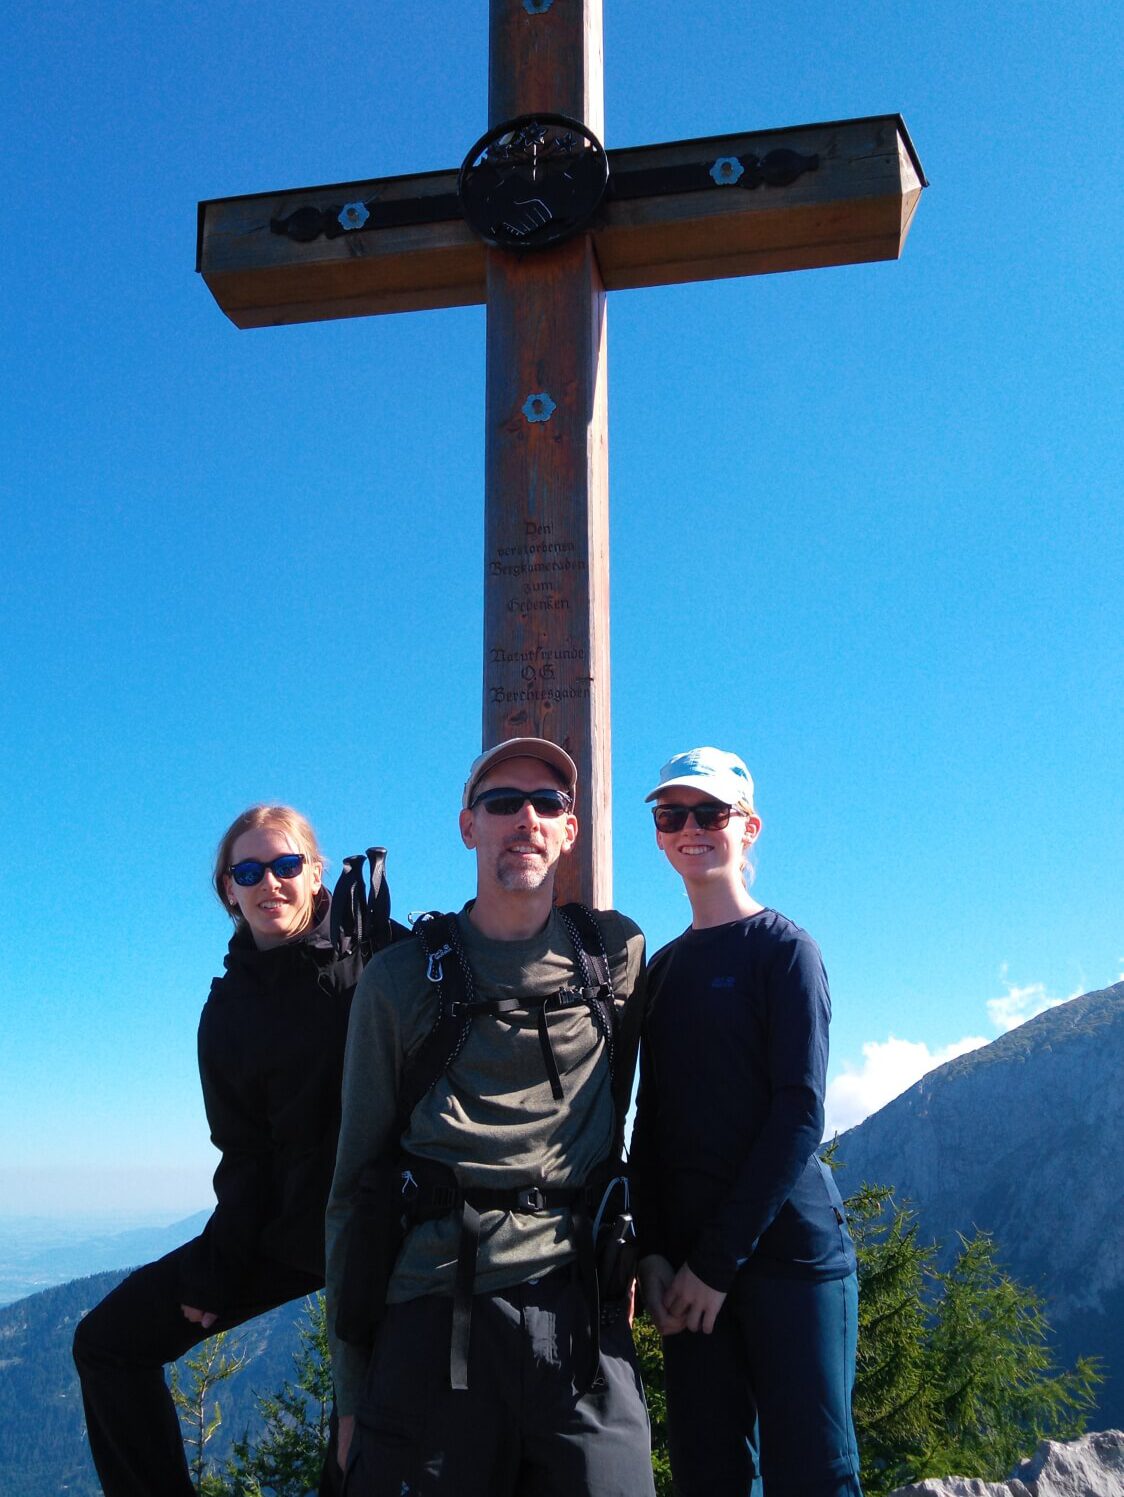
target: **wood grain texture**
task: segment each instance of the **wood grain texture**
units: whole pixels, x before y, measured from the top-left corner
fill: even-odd
[[[484,607],[484,742],[489,745],[514,736],[541,736],[563,745],[578,764],[579,842],[559,873],[559,899],[579,898],[597,908],[611,905],[610,716],[607,418],[604,298],[589,237],[582,235],[543,257],[530,283],[517,256],[489,253],[487,381],[486,385]],[[524,409],[531,395],[554,403],[548,420],[530,420]]]
[[[521,0],[491,0],[489,15],[489,129],[522,114],[538,112],[562,113],[585,124],[600,140],[604,140],[602,0],[560,0],[541,13],[529,14]]]
[[[608,550],[607,390],[604,290],[590,236],[580,235],[551,250],[523,256],[490,248],[486,253],[487,345],[485,465],[484,648],[483,740],[486,746],[516,736],[541,736],[564,746],[578,765],[579,842],[558,870],[556,898],[604,908],[612,903]],[[600,0],[567,0],[531,16],[520,0],[491,0],[488,116],[491,126],[524,113],[553,112],[575,117],[600,134],[602,111]],[[547,420],[528,419],[552,406]],[[537,410],[527,404],[535,395],[543,399]]]
[[[788,148],[820,156],[820,167],[786,187],[730,188],[606,202],[591,231],[604,287],[608,290],[898,258],[925,181],[899,115],[778,129],[608,152],[611,172]],[[198,267],[221,309],[241,328],[482,303],[487,293],[486,250],[460,218],[414,227],[355,233],[302,245],[270,231],[270,222],[308,204],[441,195],[455,191],[456,172],[448,171],[203,202],[200,206]],[[529,18],[516,0],[516,8],[529,21],[546,21],[559,7]]]

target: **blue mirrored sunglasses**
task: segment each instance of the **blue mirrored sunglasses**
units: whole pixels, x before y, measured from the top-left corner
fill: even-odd
[[[250,887],[260,883],[268,870],[279,880],[291,880],[299,876],[305,863],[305,855],[298,853],[288,853],[277,857],[267,862],[250,859],[244,860],[229,866],[227,871],[237,886]]]

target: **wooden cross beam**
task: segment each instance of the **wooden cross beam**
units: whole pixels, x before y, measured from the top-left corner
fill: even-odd
[[[902,119],[891,115],[604,152],[609,185],[585,226],[546,248],[528,248],[534,233],[522,220],[503,237],[480,238],[464,218],[456,169],[201,202],[196,266],[222,309],[239,328],[486,303],[484,742],[536,734],[566,745],[578,765],[582,837],[559,879],[559,895],[605,908],[611,901],[605,290],[898,258],[925,180]],[[536,141],[550,141],[549,126],[500,132],[504,123],[551,112],[573,124],[553,130],[571,160],[596,158],[602,133],[601,0],[490,0],[489,116],[492,158],[502,158],[513,140],[530,139],[531,177],[539,181]],[[550,217],[545,184],[542,193],[518,210]]]

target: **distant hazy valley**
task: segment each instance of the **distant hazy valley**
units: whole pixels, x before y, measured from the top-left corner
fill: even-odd
[[[151,1261],[198,1234],[209,1213],[202,1210],[173,1223],[159,1222],[143,1225],[123,1225],[121,1216],[56,1218],[13,1216],[0,1217],[0,1307],[74,1278]]]

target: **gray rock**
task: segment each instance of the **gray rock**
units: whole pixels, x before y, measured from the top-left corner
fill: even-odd
[[[1070,1443],[1043,1441],[1030,1459],[1019,1466],[1006,1482],[990,1482],[975,1478],[931,1478],[899,1489],[892,1497],[1124,1497],[1124,1431],[1112,1430],[1088,1434]]]

